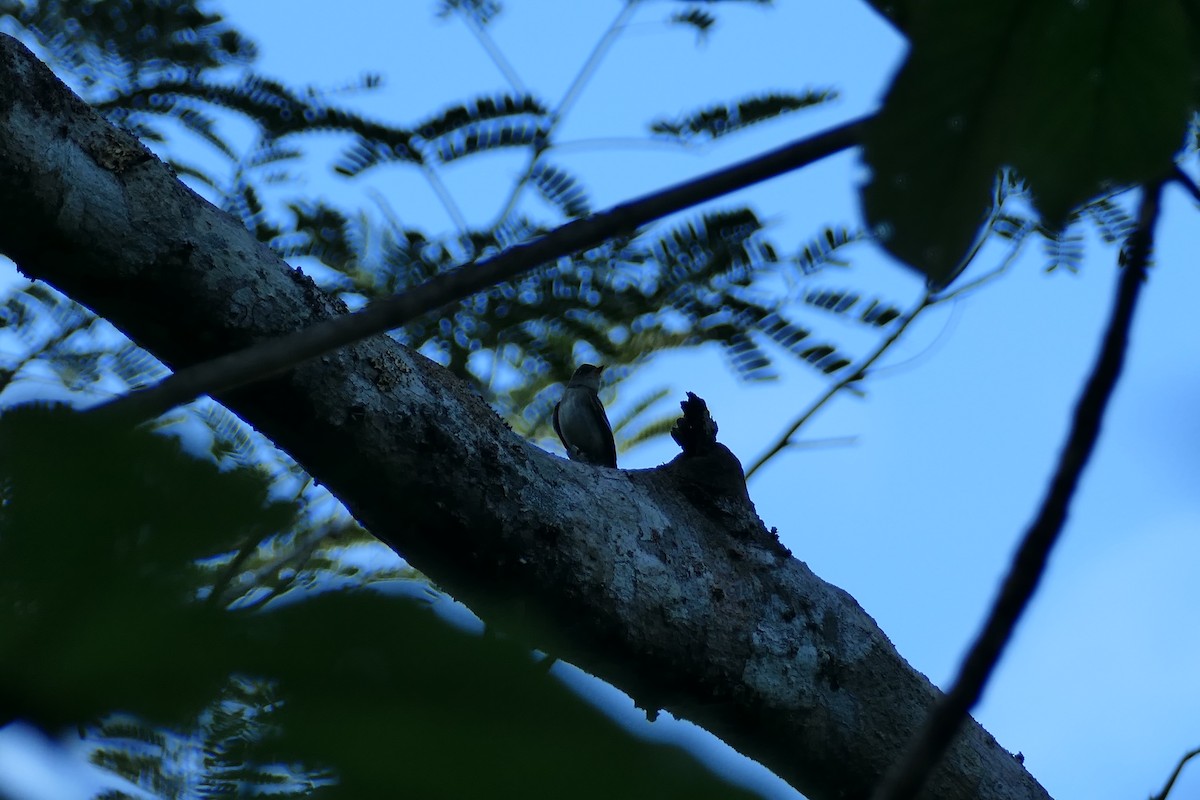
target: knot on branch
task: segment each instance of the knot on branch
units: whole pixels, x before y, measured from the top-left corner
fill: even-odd
[[[684,458],[704,455],[716,446],[717,423],[713,420],[703,399],[691,392],[687,392],[687,399],[680,403],[683,414],[674,424],[671,430],[672,439],[682,448]]]
[[[746,557],[751,549],[764,548],[778,558],[788,558],[792,553],[780,543],[774,529],[767,531],[757,514],[749,496],[741,463],[726,446],[716,441],[718,426],[711,416],[704,400],[688,391],[687,399],[680,404],[683,414],[672,427],[671,435],[684,452],[658,470],[647,473],[647,479],[666,479],[674,485],[693,507],[721,526],[726,537],[725,543]],[[635,480],[640,473],[629,473]],[[736,546],[731,540],[742,540]]]
[[[674,424],[670,434],[683,452],[665,466],[668,470],[694,487],[702,489],[710,501],[724,496],[748,500],[744,474],[740,461],[728,448],[716,441],[718,425],[711,416],[704,400],[692,392],[687,392],[687,399],[680,403],[683,414]]]

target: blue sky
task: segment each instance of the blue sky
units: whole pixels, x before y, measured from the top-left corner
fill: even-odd
[[[792,449],[776,457],[749,484],[760,515],[817,574],[849,591],[879,623],[903,656],[940,686],[950,680],[1045,489],[1082,382],[1096,353],[1115,285],[1115,251],[1090,237],[1082,271],[1045,273],[1046,256],[1035,240],[1002,277],[958,301],[927,313],[867,381],[865,399],[843,393],[802,431],[801,440],[852,439],[852,443]],[[1131,798],[1157,791],[1182,752],[1200,745],[1200,650],[1194,617],[1200,605],[1200,340],[1189,325],[1200,282],[1192,268],[1200,240],[1193,202],[1172,188],[1167,193],[1157,261],[1143,296],[1125,373],[1048,575],[975,716],[1007,749],[1024,752],[1027,766],[1055,797]],[[567,116],[559,140],[579,142],[556,159],[582,177],[599,209],[874,110],[904,53],[904,42],[863,3],[781,3],[769,10],[741,4],[715,7],[719,26],[700,44],[688,29],[660,24],[681,5],[654,1],[638,9]],[[360,1],[330,15],[330,5],[303,0],[257,0],[222,5],[229,17],[262,46],[261,71],[295,84],[335,87],[366,71],[383,73],[384,89],[345,97],[345,102],[389,121],[409,124],[454,102],[511,89],[468,28],[456,19],[436,20],[433,4]],[[620,388],[609,416],[653,388],[670,387],[672,403],[690,389],[707,399],[726,443],[748,466],[827,383],[809,368],[781,360],[778,382],[748,385],[733,377],[715,347],[662,356]],[[529,90],[549,102],[558,100],[622,2],[511,1],[489,31]],[[712,205],[748,203],[773,224],[769,233],[785,250],[813,237],[827,224],[861,226],[856,191],[866,174],[855,153],[846,153]],[[648,120],[760,92],[837,88],[840,100],[692,152],[643,145]],[[331,176],[332,143],[310,161],[300,189],[347,200],[376,191],[405,223],[442,231],[450,220],[419,174],[398,166],[350,183]],[[467,159],[446,168],[442,177],[470,220],[494,217],[525,160],[522,155]],[[855,248],[852,270],[828,269],[803,288],[854,288],[909,306],[921,295],[921,281],[870,244]],[[611,689],[589,684],[587,693],[651,736],[682,737],[774,798],[799,796],[764,772],[744,765],[690,726],[642,722],[627,700]],[[871,346],[861,332],[809,309],[798,318],[848,345]],[[622,456],[622,467],[651,467],[674,456],[670,441],[638,447]],[[1200,768],[1192,766],[1173,796],[1200,796]],[[1000,262],[999,251],[982,258],[981,272]]]

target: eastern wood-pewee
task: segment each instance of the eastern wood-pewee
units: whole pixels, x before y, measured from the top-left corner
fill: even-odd
[[[613,432],[598,394],[603,367],[584,363],[573,374],[559,403],[555,406],[553,418],[554,427],[570,459],[612,468],[616,468],[616,453]]]

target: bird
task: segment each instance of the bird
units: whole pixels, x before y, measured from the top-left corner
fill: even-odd
[[[553,421],[554,428],[571,460],[612,468],[616,468],[616,450],[612,430],[603,405],[598,396],[601,377],[604,367],[590,364],[581,364],[574,372],[561,399],[554,408]]]

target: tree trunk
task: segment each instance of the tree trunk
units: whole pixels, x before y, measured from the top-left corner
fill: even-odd
[[[851,596],[817,578],[764,528],[745,492],[739,463],[722,447],[651,470],[620,471],[567,462],[517,437],[478,396],[446,370],[380,335],[302,364],[286,375],[255,384],[219,398],[327,486],[371,532],[454,595],[502,626],[529,623],[539,645],[625,690],[651,713],[661,708],[699,724],[779,774],[814,800],[864,797],[922,720],[938,693],[928,680],[909,666]],[[104,122],[15,40],[0,34],[0,247],[27,276],[43,280],[97,312],[176,370],[344,312],[341,305],[255,240],[239,223],[196,196],[134,138]],[[924,792],[928,798],[1046,798],[1043,788],[972,719]]]

